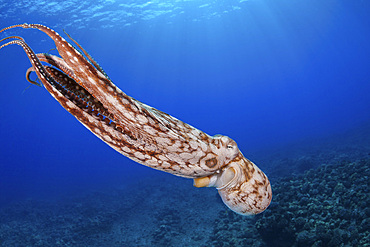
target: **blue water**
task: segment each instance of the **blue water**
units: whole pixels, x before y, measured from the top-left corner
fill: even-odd
[[[127,94],[147,104],[172,115],[210,134],[224,134],[234,139],[247,158],[250,154],[257,159],[268,154],[263,151],[296,143],[309,139],[320,139],[350,131],[370,121],[370,1],[301,0],[199,1],[121,1],[117,0],[85,1],[29,1],[0,1],[0,28],[19,23],[42,23],[62,34],[64,29],[87,50],[104,69],[115,84]],[[0,106],[0,205],[4,206],[30,199],[45,199],[71,195],[83,195],[92,191],[124,187],[166,175],[140,165],[119,154],[93,135],[55,101],[45,89],[29,84],[25,78],[25,72],[31,65],[21,48],[13,45],[0,50],[0,71],[1,77]],[[18,28],[2,33],[0,38],[12,35],[22,36],[35,52],[49,52],[55,46],[43,32]],[[256,164],[263,170],[272,171],[269,162]],[[181,180],[192,190],[190,180]],[[151,185],[151,190],[156,190],[156,185]]]

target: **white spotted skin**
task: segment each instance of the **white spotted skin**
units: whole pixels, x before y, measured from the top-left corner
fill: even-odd
[[[270,204],[272,197],[272,192],[270,183],[266,175],[253,163],[248,160],[240,153],[238,157],[223,168],[223,171],[232,170],[234,174],[233,178],[231,180],[221,181],[217,185],[217,182],[211,186],[217,187],[219,194],[226,205],[235,212],[241,215],[254,215],[263,212]],[[223,173],[215,175],[219,178]]]
[[[27,78],[30,82],[35,83],[28,78],[28,74],[34,71],[48,92],[69,112],[88,129],[103,141],[122,154],[143,165],[179,176],[196,179],[210,178],[208,186],[214,186],[218,188],[221,198],[229,208],[240,214],[247,215],[259,213],[266,209],[272,198],[271,187],[266,175],[256,166],[242,155],[236,143],[230,137],[219,135],[211,136],[167,114],[140,102],[125,94],[108,78],[100,67],[87,53],[81,46],[68,35],[82,51],[82,54],[57,33],[48,27],[38,24],[21,24],[2,29],[0,33],[9,29],[17,27],[37,29],[44,32],[54,41],[60,57],[47,54],[35,54],[21,37],[13,36],[0,40],[15,39],[3,45],[0,48],[13,44],[20,45],[25,51],[33,67],[27,71]],[[84,89],[94,102],[99,102],[99,106],[91,104],[104,114],[105,120],[89,109],[81,106],[80,102],[74,101],[62,93],[56,89],[58,83],[77,83],[72,86],[77,90]],[[44,66],[40,61],[48,63],[59,69],[55,71]]]

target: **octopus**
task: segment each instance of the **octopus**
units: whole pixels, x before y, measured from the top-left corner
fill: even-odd
[[[266,175],[253,163],[246,158],[239,149],[235,141],[224,135],[211,136],[165,113],[147,105],[127,95],[116,86],[97,63],[76,41],[66,34],[79,49],[76,48],[55,31],[41,24],[29,24],[25,23],[11,26],[1,29],[0,33],[16,27],[37,29],[48,35],[54,42],[60,56],[44,53],[35,53],[21,36],[10,36],[2,39],[0,49],[13,44],[21,46],[27,55],[32,65],[26,72],[27,80],[32,83],[44,87],[60,104],[64,108],[89,130],[104,142],[120,153],[136,162],[149,167],[179,176],[192,179],[195,187],[215,187],[226,206],[236,213],[243,215],[253,215],[263,212],[270,204],[272,197],[271,185]],[[32,72],[36,73],[38,81],[32,80],[30,76]]]

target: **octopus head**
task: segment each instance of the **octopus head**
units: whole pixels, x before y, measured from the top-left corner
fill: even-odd
[[[225,166],[216,173],[206,177],[198,178],[194,179],[194,186],[199,187],[216,187],[223,201],[230,209],[239,214],[244,215],[254,215],[263,212],[270,204],[272,197],[272,192],[270,183],[266,175],[253,163],[245,158],[239,150],[239,154]]]

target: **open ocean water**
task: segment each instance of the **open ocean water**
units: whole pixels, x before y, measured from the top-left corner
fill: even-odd
[[[370,157],[370,1],[366,0],[176,0],[128,1],[120,0],[10,1],[0,0],[0,29],[14,24],[39,23],[50,27],[66,38],[63,29],[86,49],[122,91],[140,101],[167,113],[211,135],[222,134],[233,138],[244,155],[264,171],[271,181],[273,196],[270,206],[262,214],[246,217],[235,214],[224,205],[214,188],[194,188],[191,180],[173,176],[138,164],[123,156],[98,139],[55,101],[45,89],[28,83],[24,75],[31,64],[21,47],[14,45],[0,49],[0,106],[0,246],[233,246],[274,247],[297,246],[370,246],[370,197],[369,193]],[[35,52],[57,54],[50,38],[38,30],[17,28],[0,33],[0,39],[14,35],[22,36]]]

